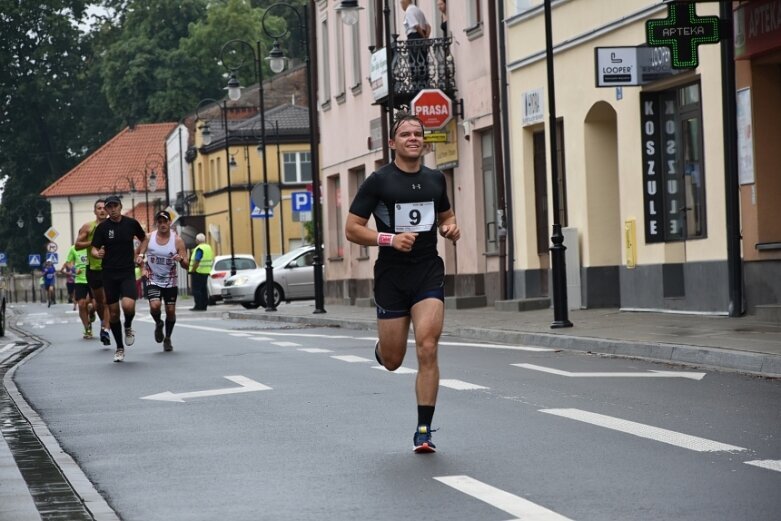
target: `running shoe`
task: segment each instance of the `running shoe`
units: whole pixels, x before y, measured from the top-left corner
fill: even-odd
[[[173,350],[173,348],[172,343],[170,338],[165,338],[163,342],[163,347],[165,352],[169,352]]]
[[[86,339],[92,339],[93,337],[91,326],[84,328],[83,338]]]
[[[419,425],[413,437],[413,451],[416,453],[432,453],[436,452],[436,447],[433,443],[431,433],[433,432],[428,425]]]
[[[154,334],[155,342],[159,343],[163,342],[164,338],[164,323],[165,322],[161,321],[156,323]]]
[[[107,346],[111,344],[109,332],[105,329],[101,328],[100,335],[100,339],[103,344]]]
[[[123,362],[124,360],[124,348],[117,348],[114,358],[114,362]]]
[[[129,328],[125,328],[125,343],[127,346],[131,346],[134,344],[135,338],[134,331],[132,328],[128,327]]]

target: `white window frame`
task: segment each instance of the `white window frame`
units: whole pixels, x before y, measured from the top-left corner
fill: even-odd
[[[320,100],[321,107],[330,103],[331,95],[330,59],[330,50],[328,26],[328,19],[326,15],[321,21],[321,38],[318,43],[321,51],[320,62],[320,69],[321,73],[320,78],[321,83],[320,88],[321,97]]]
[[[354,90],[361,85],[362,81],[361,53],[360,38],[360,26],[358,22],[351,27],[352,72],[352,83],[351,88]]]
[[[283,152],[282,157],[282,184],[287,185],[308,183],[312,181],[312,174],[311,155],[310,151],[293,151],[289,152]],[[296,172],[295,176],[295,180],[289,180],[287,174],[287,166],[295,163],[295,168]],[[310,166],[309,173],[309,179],[303,179],[302,164],[308,162]],[[304,156],[306,156],[307,161],[304,160]]]
[[[345,55],[344,32],[345,23],[336,23],[336,98],[344,97],[345,93]]]

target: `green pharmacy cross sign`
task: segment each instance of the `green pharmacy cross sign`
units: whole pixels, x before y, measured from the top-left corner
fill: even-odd
[[[698,48],[699,44],[711,44],[720,42],[720,19],[716,16],[697,17],[694,3],[675,3],[668,4],[668,17],[664,19],[654,19],[646,22],[646,39],[649,46],[670,48],[672,56],[672,67],[678,69],[696,68],[699,64]]]

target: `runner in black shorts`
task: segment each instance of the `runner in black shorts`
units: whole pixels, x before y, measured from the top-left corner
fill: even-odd
[[[156,213],[155,220],[157,229],[146,237],[139,248],[139,257],[136,261],[143,261],[143,254],[147,253],[143,272],[149,282],[147,286],[147,297],[149,301],[150,313],[155,322],[154,338],[157,343],[163,343],[164,351],[169,352],[173,350],[171,338],[176,319],[176,304],[178,293],[178,265],[187,270],[188,264],[185,245],[183,239],[170,229],[171,217],[168,211],[162,210]],[[161,300],[165,305],[165,322],[161,317]]]
[[[76,249],[86,249],[88,258],[86,277],[87,283],[94,298],[94,305],[101,322],[100,339],[103,345],[110,346],[109,323],[109,310],[105,303],[105,295],[103,290],[102,269],[102,261],[92,255],[92,240],[96,227],[107,218],[104,199],[98,199],[94,204],[94,211],[96,219],[85,224],[80,228],[77,239],[74,245]]]
[[[135,339],[132,323],[135,315],[135,304],[137,296],[135,280],[135,257],[134,237],[143,242],[146,235],[138,221],[121,213],[122,207],[119,197],[112,194],[106,198],[105,207],[110,217],[96,227],[92,241],[92,254],[102,260],[103,286],[110,315],[110,327],[117,346],[114,362],[124,362],[124,343],[131,347]],[[120,299],[124,318],[125,339],[123,344],[122,327],[120,320]]]
[[[394,162],[379,169],[365,180],[352,203],[345,227],[347,239],[363,246],[379,245],[380,249],[374,271],[374,295],[377,311],[379,340],[375,345],[375,356],[380,364],[392,371],[401,366],[406,352],[410,323],[414,325],[418,371],[416,383],[416,393],[418,408],[418,426],[413,438],[415,452],[435,452],[431,436],[431,426],[439,384],[437,349],[444,321],[444,264],[437,251],[437,232],[454,243],[461,237],[448,197],[444,175],[422,165],[423,126],[415,116],[402,115],[393,126],[389,145],[397,153]],[[373,214],[377,232],[366,225]]]

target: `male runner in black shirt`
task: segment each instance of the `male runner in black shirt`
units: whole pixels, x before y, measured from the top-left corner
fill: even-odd
[[[102,260],[103,283],[106,299],[110,314],[110,326],[117,345],[114,362],[124,362],[124,348],[120,318],[120,298],[124,315],[125,343],[131,347],[135,341],[132,323],[135,313],[135,303],[137,296],[135,273],[136,248],[134,244],[134,236],[142,243],[146,235],[138,221],[121,213],[122,207],[120,199],[116,194],[106,197],[105,204],[109,217],[96,227],[92,241],[92,254]]]
[[[379,245],[380,250],[374,269],[374,297],[377,309],[379,339],[375,347],[375,356],[380,364],[392,371],[401,366],[406,352],[410,321],[413,325],[419,369],[416,381],[416,393],[418,408],[418,426],[413,438],[414,451],[418,453],[435,452],[431,436],[431,426],[439,384],[437,349],[444,321],[444,264],[437,251],[437,232],[454,243],[461,237],[447,194],[445,178],[441,172],[422,166],[423,126],[415,116],[402,115],[391,130],[390,147],[397,153],[394,161],[375,172],[364,181],[351,205],[345,228],[347,239],[363,246]],[[377,231],[370,229],[367,225],[370,215],[374,215]]]

